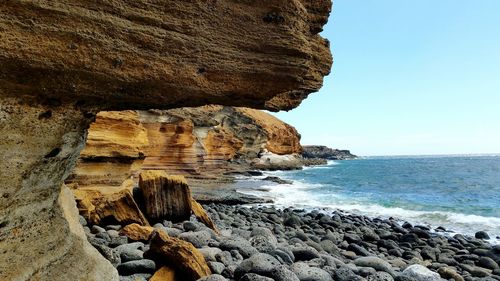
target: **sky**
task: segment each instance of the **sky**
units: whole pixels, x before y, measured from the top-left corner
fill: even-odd
[[[357,155],[414,155],[500,153],[500,0],[336,0],[328,23],[322,35],[330,40],[334,63],[331,74],[325,78],[323,88],[317,93],[312,94],[297,109],[276,114],[279,118],[296,127],[302,136],[302,144],[323,144],[334,148],[349,149]]]

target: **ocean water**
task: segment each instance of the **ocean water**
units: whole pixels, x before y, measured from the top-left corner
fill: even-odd
[[[297,171],[266,172],[266,175],[278,176],[284,179],[292,180],[293,184],[279,185],[266,182],[257,188],[241,187],[242,192],[274,199],[277,205],[305,208],[325,208],[338,209],[372,217],[392,217],[418,224],[424,224],[432,227],[443,226],[452,233],[461,233],[471,235],[480,230],[487,231],[495,244],[500,243],[500,205],[500,156],[430,156],[408,157],[373,157],[344,161],[330,161],[326,166],[318,166]]]

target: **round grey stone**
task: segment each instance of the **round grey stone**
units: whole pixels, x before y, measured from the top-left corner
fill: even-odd
[[[274,281],[273,279],[266,277],[253,273],[248,273],[243,276],[243,277],[238,280],[241,281]]]
[[[262,253],[258,253],[243,261],[240,264],[236,269],[234,274],[237,280],[238,279],[247,273],[254,273],[265,276],[269,276],[272,271],[278,266],[281,265],[275,258],[268,254]]]
[[[311,267],[305,263],[301,262],[297,262],[299,263],[296,263],[291,266],[291,270],[296,274],[300,281],[331,281],[333,280],[329,273],[319,268],[313,267]]]
[[[179,238],[188,242],[192,244],[197,248],[200,248],[204,246],[208,246],[209,243],[211,239],[211,236],[209,232],[205,231],[199,231],[195,232],[188,232],[182,233],[178,236]]]
[[[151,274],[155,272],[155,268],[156,266],[154,261],[146,259],[142,259],[144,260],[136,260],[123,263],[119,265],[118,265],[117,269],[121,276],[122,275],[132,275],[138,273],[151,273]]]
[[[439,274],[430,270],[423,266],[418,264],[415,264],[408,267],[402,272],[402,276],[408,277],[413,279],[416,281],[440,281],[442,280]]]
[[[144,254],[141,250],[129,248],[124,248],[126,249],[121,250],[120,255],[122,262],[126,262],[135,260],[139,260],[143,259],[143,254]]]

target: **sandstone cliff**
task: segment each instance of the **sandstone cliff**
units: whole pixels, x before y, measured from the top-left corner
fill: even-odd
[[[321,87],[323,77],[329,73],[332,61],[327,41],[318,35],[329,16],[331,1],[306,0],[218,1],[185,1],[163,0],[154,2],[141,0],[106,1],[68,0],[11,0],[0,3],[0,161],[0,254],[0,280],[117,280],[116,270],[89,246],[77,221],[75,206],[62,184],[74,166],[85,141],[86,130],[98,111],[109,110],[164,108],[218,104],[264,108],[275,110],[294,108],[310,93]],[[135,155],[135,148],[127,152]]]
[[[90,127],[87,142],[72,176],[67,180],[67,184],[75,188],[91,188],[111,190],[128,184],[127,179],[136,177],[139,171],[155,169],[164,170],[171,174],[181,174],[191,176],[213,176],[229,170],[250,166],[266,155],[286,155],[293,161],[292,155],[301,154],[300,136],[293,127],[262,111],[252,109],[211,105],[202,107],[165,110],[110,112],[100,112],[95,121]],[[265,169],[266,160],[258,166]]]

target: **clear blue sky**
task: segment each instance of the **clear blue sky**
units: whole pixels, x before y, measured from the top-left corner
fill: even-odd
[[[354,153],[361,155],[457,154],[466,153],[500,153],[500,0],[335,0],[332,16],[322,35],[331,41],[331,48],[334,55],[334,66],[321,91],[312,95],[297,109],[276,114],[281,119],[295,126],[302,135],[302,144],[324,144],[332,147],[349,149]]]

